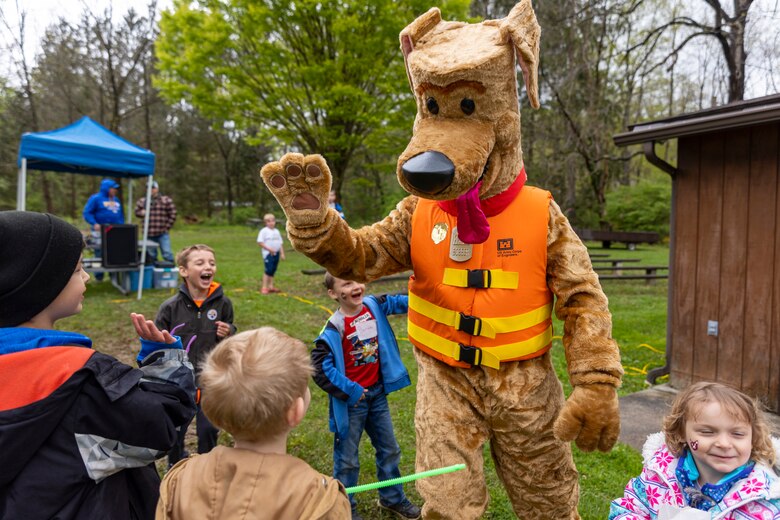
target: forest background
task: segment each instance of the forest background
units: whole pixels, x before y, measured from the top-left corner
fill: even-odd
[[[434,4],[429,0],[348,0],[337,2],[262,0],[176,0],[164,11],[152,0],[144,13],[130,10],[118,19],[109,11],[93,12],[82,2],[83,13],[75,23],[63,17],[47,28],[32,59],[23,52],[29,46],[25,8],[9,9],[11,0],[0,0],[0,32],[4,37],[4,75],[0,75],[0,209],[15,208],[18,145],[22,133],[55,129],[88,115],[117,134],[157,154],[156,177],[165,193],[172,196],[185,220],[207,224],[239,223],[279,209],[256,175],[261,165],[287,151],[324,154],[334,174],[334,187],[354,226],[380,220],[404,195],[395,178],[395,161],[410,136],[416,106],[408,87],[398,43],[399,30]],[[550,190],[575,226],[668,232],[670,180],[643,162],[637,149],[615,147],[611,138],[630,124],[780,91],[780,13],[777,0],[538,0],[533,3],[543,30],[540,72],[541,110],[530,110],[521,89],[524,156],[531,183]],[[98,177],[36,172],[29,176],[27,208],[55,213],[79,222],[84,201],[98,188]],[[446,19],[477,20],[504,17],[515,1],[447,0],[437,3]],[[660,154],[673,161],[674,142],[666,145]]]

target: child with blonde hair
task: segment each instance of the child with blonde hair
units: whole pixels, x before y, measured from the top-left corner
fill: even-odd
[[[765,417],[756,402],[742,392],[718,383],[700,382],[689,386],[677,396],[663,424],[663,431],[649,436],[643,451],[644,467],[641,474],[627,483],[624,497],[612,502],[609,519],[632,520],[659,519],[695,520],[700,519],[745,520],[749,519],[780,520],[780,481],[773,467],[777,459],[777,452]]]
[[[274,277],[278,267],[279,260],[285,260],[285,255],[282,236],[276,226],[276,220],[274,214],[268,213],[263,216],[265,225],[258,234],[257,240],[258,246],[262,249],[262,253],[264,262],[264,270],[261,293],[264,294],[277,293],[281,291],[274,286]]]
[[[206,358],[200,377],[202,409],[211,421],[234,436],[235,447],[219,446],[207,454],[184,459],[172,468],[163,480],[156,519],[218,518],[276,518],[339,519],[349,518],[350,505],[342,485],[336,480],[319,473],[302,460],[286,453],[287,436],[302,420],[312,398],[307,384],[312,371],[305,344],[269,326],[238,334],[220,343]]]

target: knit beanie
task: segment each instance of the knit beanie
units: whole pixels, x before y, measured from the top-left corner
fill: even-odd
[[[0,327],[18,326],[36,316],[55,300],[71,279],[79,260],[84,244],[83,237],[77,228],[52,215],[25,211],[0,211]]]

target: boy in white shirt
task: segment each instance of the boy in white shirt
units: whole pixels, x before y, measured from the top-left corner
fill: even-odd
[[[285,256],[281,234],[276,228],[276,221],[273,214],[269,213],[264,216],[265,227],[260,230],[257,238],[257,242],[262,251],[264,263],[264,272],[261,293],[265,294],[281,292],[280,290],[274,287],[274,276],[277,269],[279,260],[284,260]]]

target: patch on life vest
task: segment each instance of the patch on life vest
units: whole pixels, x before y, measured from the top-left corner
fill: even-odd
[[[207,313],[207,318],[212,321],[216,320],[217,318],[217,313],[216,309],[210,309]]]
[[[443,241],[447,237],[448,225],[444,221],[439,223],[435,224],[432,230],[431,235],[433,242],[437,245]]]
[[[450,244],[449,257],[452,260],[458,262],[465,262],[472,258],[473,250],[472,244],[466,244],[459,239],[457,231],[457,227],[455,227],[452,232]]]
[[[509,257],[516,256],[523,251],[515,248],[514,243],[514,239],[510,237],[511,238],[501,238],[497,240],[496,245],[497,257]]]

